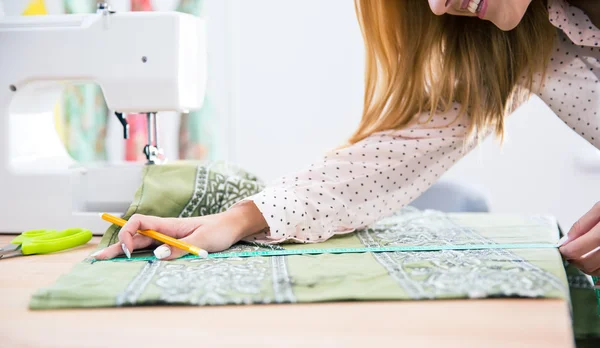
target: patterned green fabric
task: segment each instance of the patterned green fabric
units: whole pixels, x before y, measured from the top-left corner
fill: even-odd
[[[574,303],[574,314],[585,313],[588,317],[575,317],[576,333],[579,337],[593,337],[598,326],[590,314],[595,314],[594,292],[587,288],[577,271],[570,268],[568,280],[560,255],[556,249],[525,249],[513,250],[494,249],[486,250],[447,251],[265,257],[261,258],[203,259],[116,262],[83,260],[69,273],[59,278],[54,285],[36,292],[30,302],[31,309],[132,306],[163,304],[210,305],[252,303],[287,303],[356,300],[397,300],[500,297],[569,298],[569,287],[579,300]],[[552,243],[557,241],[558,230],[554,220],[542,217],[521,217],[486,214],[451,214],[407,208],[360,231],[333,238],[322,244],[288,244],[277,246],[242,243],[234,246],[230,251],[261,250],[268,248],[317,248],[410,245],[431,245],[509,243]],[[211,214],[223,211],[236,202],[261,190],[263,185],[257,178],[242,170],[222,163],[178,163],[145,167],[143,183],[125,217],[138,213],[167,217],[184,217]],[[118,227],[114,226],[108,229],[99,246],[103,248],[117,241]]]

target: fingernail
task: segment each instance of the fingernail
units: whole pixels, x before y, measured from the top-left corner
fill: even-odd
[[[121,246],[123,251],[129,260],[131,257],[131,253],[127,247],[126,247],[124,243],[122,243]]]
[[[558,247],[562,246],[564,244],[568,241],[568,237],[570,236],[566,235],[559,239],[559,240],[556,245]]]
[[[154,250],[154,254],[157,259],[163,259],[168,257],[171,255],[171,251],[170,248],[164,245],[162,245]]]

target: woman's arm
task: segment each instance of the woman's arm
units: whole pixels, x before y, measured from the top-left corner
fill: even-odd
[[[551,59],[546,79],[539,94],[540,98],[572,129],[596,147],[600,148],[600,68],[600,32],[588,18],[582,14],[580,9],[570,6],[568,16],[561,21],[556,22],[560,17],[559,13],[555,19],[554,24],[564,31],[559,32],[557,45]],[[568,234],[561,242],[560,251],[563,257],[588,274],[600,275],[600,214],[600,204],[596,204],[571,228]],[[551,10],[565,11],[565,8],[559,8]]]
[[[458,106],[446,113],[435,115],[430,121],[427,114],[421,117],[427,121],[423,124],[416,121],[405,130],[377,133],[351,146],[331,153],[304,170],[284,177],[258,194],[236,204],[226,211],[218,214],[188,218],[161,218],[134,214],[119,232],[119,242],[93,255],[96,259],[108,259],[153,245],[156,241],[135,232],[140,229],[153,229],[211,252],[223,251],[241,239],[273,243],[291,240],[302,242],[321,242],[336,234],[351,232],[355,229],[369,224],[382,217],[393,213],[420,195],[445,171],[464,155],[467,148],[464,143],[467,127],[466,118],[457,119]],[[177,258],[185,254],[183,250],[162,245],[155,249],[155,255],[164,261]]]
[[[267,232],[253,235],[252,239],[268,242],[281,242],[287,240],[310,243],[323,241],[336,234],[351,232],[380,218],[391,214],[409,203],[420,195],[460,158],[464,155],[466,148],[464,141],[467,127],[466,118],[457,119],[457,107],[444,114],[438,114],[425,124],[413,123],[408,129],[377,133],[349,147],[332,152],[304,170],[282,177],[274,184],[261,192],[234,206],[247,205],[251,202],[257,207],[269,228]],[[243,234],[247,235],[256,231],[257,223],[250,223]],[[427,120],[428,115],[423,114],[420,119]],[[256,217],[250,221],[259,221]]]
[[[597,37],[600,44],[600,31],[589,22],[584,21],[578,26],[569,27],[570,36],[563,32],[559,32],[555,49],[550,61],[548,69],[539,96],[571,129],[579,134],[597,148],[600,148],[600,81],[600,50],[592,36]],[[579,46],[570,40],[581,41]],[[570,30],[581,30],[576,33]],[[581,11],[576,8],[572,11]]]

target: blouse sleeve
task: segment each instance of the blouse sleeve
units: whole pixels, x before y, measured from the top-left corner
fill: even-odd
[[[600,85],[599,81],[600,73],[600,30],[593,25],[585,14],[578,8],[570,6],[563,1],[555,2],[550,8],[551,21],[559,29],[556,43],[541,90],[538,95],[572,130],[579,134],[597,148],[600,148],[599,128],[600,124]]]
[[[246,199],[253,201],[268,222],[268,229],[247,239],[269,243],[292,241],[308,243],[323,241],[336,234],[348,233],[393,213],[414,200],[432,184],[441,174],[447,170],[468,150],[464,141],[467,128],[466,117],[457,118],[458,110],[458,105],[445,114],[438,114],[428,121],[429,115],[425,115],[407,128],[401,130],[376,133],[353,145],[333,152],[312,164],[306,169],[283,177],[259,193]]]

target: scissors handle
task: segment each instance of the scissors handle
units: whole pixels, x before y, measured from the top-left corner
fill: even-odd
[[[34,231],[28,231],[30,234],[23,233],[21,240],[21,252],[25,255],[51,253],[68,249],[85,244],[92,238],[92,234],[89,230],[78,228],[73,228],[58,232],[56,231],[48,231],[44,232]]]
[[[13,239],[12,239],[10,243],[13,244],[21,244],[26,240],[27,240],[35,238],[52,233],[56,233],[56,230],[51,230],[42,229],[38,230],[32,230],[24,232],[19,235]]]

